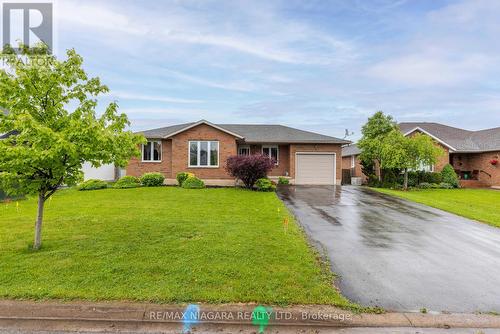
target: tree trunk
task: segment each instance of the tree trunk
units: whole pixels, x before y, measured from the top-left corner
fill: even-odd
[[[381,182],[382,182],[382,172],[381,163],[378,159],[375,164],[375,166],[376,172],[375,172],[378,178],[378,181]],[[378,161],[378,165],[377,163]]]
[[[404,170],[404,185],[403,187],[405,191],[408,190],[408,170],[406,167]]]
[[[35,233],[33,249],[38,250],[41,246],[41,239],[42,225],[44,208],[45,200],[44,194],[40,191],[38,201],[38,206],[37,219],[35,225]]]

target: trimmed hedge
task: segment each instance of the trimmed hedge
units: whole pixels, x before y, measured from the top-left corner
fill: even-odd
[[[108,187],[108,183],[104,181],[95,179],[90,179],[78,185],[78,190],[82,191],[93,190],[104,189]]]
[[[141,184],[147,187],[153,187],[162,186],[164,183],[165,178],[163,174],[155,172],[150,172],[152,173],[146,173],[141,176],[140,180]]]
[[[189,189],[200,189],[205,188],[205,186],[204,182],[200,179],[194,176],[190,177],[188,177],[182,184],[182,188]]]
[[[122,189],[140,187],[141,185],[139,178],[132,176],[124,176],[118,180],[113,186],[113,188]]]

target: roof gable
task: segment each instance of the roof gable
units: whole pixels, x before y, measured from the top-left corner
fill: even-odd
[[[424,122],[406,122],[398,124],[402,133],[406,135],[410,134],[417,130],[430,136],[453,151],[458,152],[479,152],[500,150],[500,127],[476,131],[472,131],[458,128],[438,123]]]
[[[205,120],[200,120],[200,121],[186,125],[186,126],[164,136],[164,138],[175,136],[175,135],[195,127],[204,124],[231,135],[237,138],[241,139],[245,138],[239,134],[229,130],[223,127],[209,122]]]

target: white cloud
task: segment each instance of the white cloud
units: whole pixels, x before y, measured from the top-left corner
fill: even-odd
[[[488,56],[480,54],[471,54],[454,57],[447,55],[440,55],[429,53],[422,53],[420,54],[408,55],[396,58],[384,60],[368,69],[368,74],[381,79],[400,84],[424,86],[457,85],[469,84],[473,81],[480,80],[491,65],[492,61]]]
[[[248,80],[234,81],[219,82],[180,72],[181,71],[167,70],[160,70],[169,76],[192,83],[198,85],[214,88],[236,91],[245,92],[250,92],[256,90],[257,88],[253,83]]]
[[[154,101],[170,103],[177,103],[186,104],[199,103],[204,102],[200,100],[190,99],[186,99],[164,96],[166,95],[152,95],[138,94],[121,91],[114,91],[105,95],[112,98],[119,99],[135,100]]]
[[[230,50],[267,60],[293,64],[328,64],[346,58],[351,58],[354,54],[352,44],[322,31],[310,27],[297,21],[291,21],[284,19],[272,12],[272,8],[267,6],[260,11],[252,7],[258,7],[257,3],[252,3],[227,15],[207,12],[205,16],[197,14],[178,8],[171,4],[172,10],[164,11],[159,15],[153,12],[143,13],[138,10],[127,14],[126,7],[111,6],[107,4],[92,2],[78,3],[74,1],[64,0],[58,10],[58,18],[74,28],[78,25],[104,33],[110,33],[133,36],[147,40],[152,43],[167,42],[203,45]],[[235,12],[239,15],[245,14],[244,20],[252,22],[255,31],[239,31],[229,22],[238,24],[238,18],[231,17]],[[300,43],[305,44],[305,48],[300,48]]]

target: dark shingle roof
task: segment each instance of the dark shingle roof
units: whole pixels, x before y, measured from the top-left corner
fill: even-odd
[[[260,124],[256,125],[242,124],[220,124],[221,127],[229,130],[229,131],[237,133],[244,137],[245,141],[250,143],[255,142],[284,143],[334,143],[345,144],[350,142],[342,139],[307,131],[297,129],[281,125],[264,125]]]
[[[163,138],[168,136],[169,134],[174,133],[182,129],[194,124],[193,121],[192,123],[188,123],[180,124],[164,127],[148,130],[139,132],[137,133],[143,134],[146,138],[157,139]]]
[[[417,122],[405,122],[399,124],[400,129],[403,133],[407,133],[417,128],[422,130],[433,136],[444,144],[450,146],[452,150],[459,152],[476,152],[500,150],[500,127],[477,131],[471,131],[445,125],[439,123]]]
[[[351,142],[345,140],[312,132],[297,129],[281,125],[246,124],[213,124],[220,128],[243,137],[245,142],[250,143],[328,143],[347,144]],[[149,130],[140,132],[147,138],[166,138],[185,128],[200,123],[212,124],[211,123],[204,121],[193,123],[187,123]]]
[[[356,144],[353,144],[349,145],[342,147],[342,157],[347,156],[358,155],[362,152],[361,151],[357,146]]]

